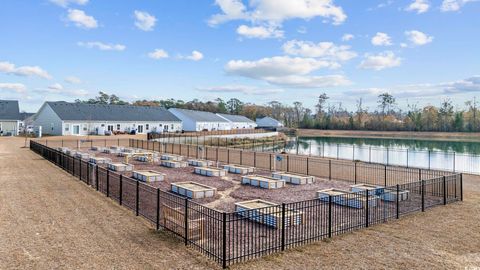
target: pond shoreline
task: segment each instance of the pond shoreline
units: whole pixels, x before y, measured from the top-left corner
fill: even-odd
[[[387,139],[403,139],[426,140],[462,142],[480,142],[480,133],[478,132],[467,133],[453,132],[420,132],[398,131],[367,131],[345,130],[330,130],[308,129],[298,129],[296,134],[300,137],[335,137],[358,138]]]

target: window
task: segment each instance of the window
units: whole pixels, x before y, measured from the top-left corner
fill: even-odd
[[[159,127],[162,127],[164,125],[160,124],[159,123]]]
[[[120,124],[117,124],[117,130],[120,130],[121,126]]]
[[[69,129],[70,125],[68,124],[66,124],[65,127],[65,131],[69,131]]]
[[[149,130],[149,124],[146,124],[145,127],[146,130]]]
[[[101,127],[104,127],[105,125],[106,124],[101,124]]]
[[[173,131],[174,127],[174,124],[171,124],[171,128]]]

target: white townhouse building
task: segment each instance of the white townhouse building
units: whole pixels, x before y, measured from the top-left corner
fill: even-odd
[[[43,134],[56,135],[88,135],[93,134],[104,135],[105,131],[130,133],[133,129],[137,133],[142,134],[152,132],[174,132],[182,130],[182,121],[163,107],[147,106],[117,105],[74,103],[59,101],[57,102],[45,102],[34,117],[34,127],[42,126]]]
[[[225,114],[217,113],[217,115],[223,118],[229,122],[231,127],[231,129],[253,129],[258,126],[257,125],[254,121],[246,117],[241,115],[237,115]]]
[[[18,101],[14,100],[0,100],[0,136],[15,136],[19,134],[19,131],[22,125],[22,115],[20,114]]]
[[[172,108],[168,110],[181,120],[183,124],[183,130],[188,131],[201,131],[208,130],[206,131],[219,130],[230,130],[231,128],[230,122],[214,113],[202,111],[188,110],[186,109]]]

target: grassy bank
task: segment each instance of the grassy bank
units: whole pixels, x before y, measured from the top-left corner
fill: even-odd
[[[368,138],[410,139],[425,140],[451,141],[480,142],[480,133],[443,132],[417,132],[395,131],[366,131],[344,130],[328,130],[306,129],[298,129],[297,136],[306,137],[317,137],[321,136],[334,137],[345,137]]]

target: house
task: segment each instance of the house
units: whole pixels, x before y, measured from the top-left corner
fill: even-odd
[[[18,136],[22,121],[21,116],[19,110],[19,106],[18,101],[12,100],[0,100],[0,136]]]
[[[269,117],[266,117],[262,118],[258,118],[256,119],[256,123],[259,128],[268,128],[273,129],[280,128],[284,127],[283,123],[273,118]]]
[[[182,120],[183,126],[184,131],[202,131],[206,130],[210,131],[215,130],[231,130],[230,122],[214,113],[208,112],[174,108],[168,110],[177,117]]]
[[[225,119],[230,123],[231,129],[254,129],[257,125],[254,121],[246,117],[241,115],[237,115],[225,114],[217,113],[217,115]]]
[[[119,105],[72,103],[61,101],[57,102],[45,102],[34,117],[34,127],[42,126],[42,130],[44,134],[55,135],[86,135],[93,134],[104,135],[105,131],[129,133],[133,131],[140,134],[152,132],[173,132],[182,130],[182,122],[170,112],[162,107]]]

